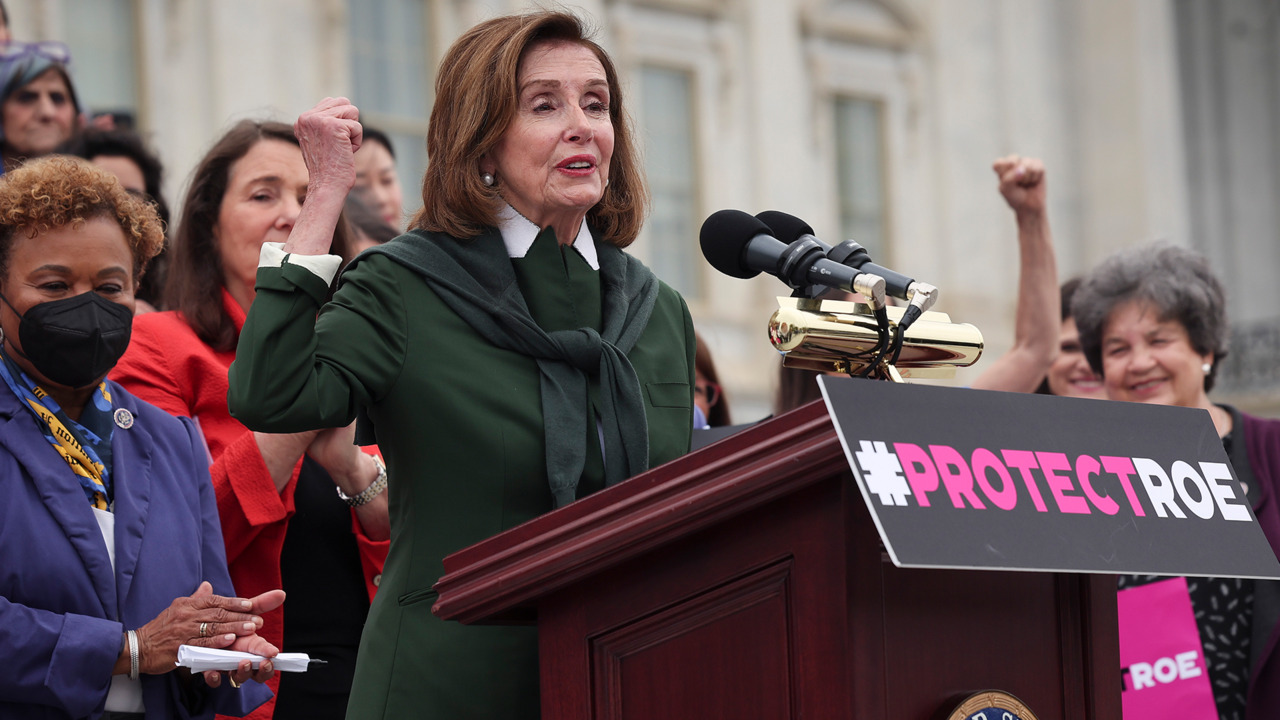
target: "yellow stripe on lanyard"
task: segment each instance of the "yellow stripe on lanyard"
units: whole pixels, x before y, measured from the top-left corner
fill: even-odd
[[[104,510],[108,509],[105,486],[102,480],[104,465],[91,460],[81,445],[53,413],[40,403],[29,400],[27,401],[34,411],[49,427],[58,444],[54,447],[61,455],[75,474],[90,479],[95,487],[95,506]]]

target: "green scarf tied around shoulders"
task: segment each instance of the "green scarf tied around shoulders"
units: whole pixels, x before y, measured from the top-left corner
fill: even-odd
[[[587,459],[582,439],[587,436],[589,375],[598,374],[600,381],[601,422],[603,429],[606,485],[612,485],[649,469],[648,430],[642,392],[636,372],[627,357],[648,324],[660,287],[651,270],[613,245],[597,244],[601,278],[603,333],[589,327],[548,333],[540,328],[529,311],[499,232],[492,228],[479,237],[461,241],[440,233],[416,230],[363,253],[381,253],[421,275],[447,306],[494,346],[535,358],[539,371],[548,481],[557,508],[572,502]]]

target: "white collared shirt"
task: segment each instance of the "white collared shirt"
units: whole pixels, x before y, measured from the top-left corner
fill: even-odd
[[[509,257],[514,258],[524,258],[541,230],[509,205],[505,204],[498,214],[498,227]],[[292,255],[289,263],[304,267],[328,284],[332,281],[341,267],[341,258],[336,255]],[[599,271],[599,263],[595,241],[584,218],[572,246],[583,258],[593,270]],[[263,244],[260,253],[259,267],[280,267],[286,254],[283,249],[284,243],[268,242]]]
[[[507,203],[498,213],[500,232],[510,258],[524,258],[542,229],[520,214]],[[594,239],[589,230],[584,216],[577,236],[571,246],[578,252],[593,270],[599,271],[599,263]]]

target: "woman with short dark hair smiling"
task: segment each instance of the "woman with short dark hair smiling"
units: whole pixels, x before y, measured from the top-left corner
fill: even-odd
[[[1071,301],[1083,351],[1094,371],[1101,376],[1109,399],[1201,409],[1208,413],[1262,528],[1274,550],[1280,549],[1280,421],[1256,418],[1231,407],[1214,403],[1209,397],[1220,363],[1227,353],[1228,328],[1225,292],[1203,256],[1190,250],[1161,243],[1125,250],[1108,258],[1086,276]],[[1186,578],[1218,709],[1222,718],[1275,718],[1280,711],[1280,659],[1274,649],[1280,640],[1280,591],[1274,582],[1229,578]],[[1120,588],[1151,582],[1158,578],[1121,576]]]

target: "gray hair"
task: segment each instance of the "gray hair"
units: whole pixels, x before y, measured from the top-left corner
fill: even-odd
[[[1102,335],[1106,324],[1115,309],[1131,300],[1148,303],[1157,310],[1162,321],[1176,321],[1185,328],[1192,346],[1198,354],[1213,354],[1213,368],[1205,377],[1205,392],[1212,388],[1219,361],[1226,356],[1229,331],[1224,290],[1203,255],[1191,250],[1159,242],[1150,245],[1123,250],[1107,258],[1085,277],[1072,300],[1072,310],[1079,332],[1082,349],[1093,371],[1102,376]]]

